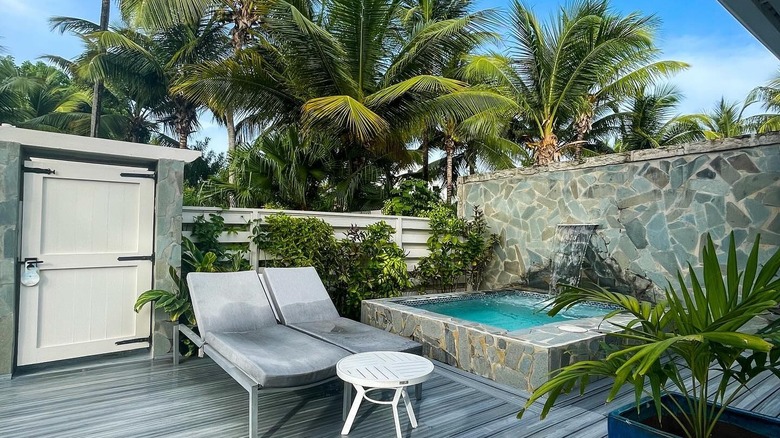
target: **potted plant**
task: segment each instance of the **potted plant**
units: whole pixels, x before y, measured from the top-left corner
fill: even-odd
[[[714,436],[728,436],[730,428],[736,424],[739,428],[734,436],[780,436],[780,423],[778,419],[730,408],[730,404],[747,389],[751,378],[768,371],[780,377],[780,321],[769,322],[751,330],[750,321],[775,309],[780,301],[780,249],[760,268],[758,260],[760,235],[756,240],[742,270],[739,266],[733,232],[727,254],[726,272],[722,272],[710,235],[702,252],[702,273],[699,277],[689,263],[689,286],[678,272],[676,291],[670,282],[665,291],[665,301],[657,303],[642,302],[632,297],[599,289],[592,290],[568,286],[555,299],[548,314],[553,315],[578,303],[586,301],[604,303],[617,307],[605,319],[621,314],[630,315],[632,321],[620,327],[617,345],[604,346],[607,351],[603,359],[577,362],[561,369],[534,392],[525,407],[546,396],[541,416],[546,416],[560,394],[569,392],[578,384],[581,395],[593,377],[612,377],[614,381],[606,401],[612,401],[625,384],[635,388],[636,403],[612,413],[608,421],[609,437],[685,436],[691,438],[706,438]]]

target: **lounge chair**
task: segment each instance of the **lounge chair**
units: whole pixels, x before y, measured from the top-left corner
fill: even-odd
[[[301,268],[263,268],[261,281],[281,323],[321,340],[328,342],[353,353],[359,353],[373,351],[396,351],[421,355],[422,345],[412,340],[350,319],[340,317],[315,269],[311,266]]]
[[[335,365],[340,359],[349,355],[348,351],[277,323],[275,316],[264,292],[257,273],[253,271],[227,273],[190,273],[187,278],[194,311],[198,322],[200,337],[184,326],[176,326],[174,333],[174,357],[178,358],[178,330],[188,336],[209,356],[249,392],[249,431],[251,438],[258,435],[258,390],[284,390],[299,389],[324,383],[335,377]]]
[[[356,321],[340,317],[315,269],[311,266],[302,268],[263,268],[261,277],[262,283],[281,323],[306,334],[354,353],[377,351],[395,351],[422,355],[422,345],[414,341]],[[343,405],[343,418],[346,418],[351,402],[351,385],[345,383]],[[416,384],[415,389],[415,396],[419,401],[422,397],[422,384]]]

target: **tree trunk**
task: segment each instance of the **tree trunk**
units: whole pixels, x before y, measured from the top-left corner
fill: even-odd
[[[548,134],[535,146],[534,159],[535,165],[542,166],[551,164],[558,161],[560,155],[558,151],[558,138],[553,134]]]
[[[234,114],[232,110],[227,110],[224,117],[228,138],[228,157],[231,158],[236,148],[236,128],[234,118]],[[236,179],[235,169],[231,166],[228,167],[228,180],[230,184],[234,184]],[[235,197],[231,192],[228,197],[228,206],[235,209],[236,205]]]
[[[430,181],[429,168],[429,149],[430,145],[429,144],[428,131],[424,129],[423,133],[422,144],[422,153],[423,157],[422,170],[422,177],[424,181],[428,182]]]
[[[228,152],[231,153],[235,150],[236,146],[237,140],[236,128],[234,118],[234,114],[232,110],[228,110],[226,113],[224,118],[227,131],[228,139]]]
[[[90,130],[90,137],[97,137],[99,132],[100,121],[102,100],[103,86],[102,80],[98,79],[95,83],[93,89],[93,93]],[[101,9],[100,28],[103,32],[108,29],[109,16],[110,10],[110,0],[102,0]]]
[[[179,129],[178,135],[179,137],[178,144],[179,142],[179,149],[188,149],[188,133],[183,129]]]
[[[455,141],[451,136],[447,135],[444,140],[445,151],[446,155],[446,182],[447,186],[446,193],[446,198],[448,203],[450,202],[453,196],[454,187],[453,176],[453,158],[455,147]]]

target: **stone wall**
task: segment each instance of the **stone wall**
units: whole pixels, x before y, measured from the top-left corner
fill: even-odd
[[[173,267],[179,270],[181,261],[183,182],[184,162],[162,159],[157,164],[157,177],[155,201],[155,250],[154,289],[173,290],[178,287],[171,278],[169,274],[169,267]],[[168,315],[155,308],[152,341],[153,357],[160,357],[171,353],[172,327],[166,322]]]
[[[17,286],[16,277],[17,265],[16,261],[18,244],[17,233],[19,229],[19,190],[21,166],[20,157],[21,146],[17,143],[0,142],[0,378],[10,378],[13,369],[14,359],[16,324],[16,304]]]
[[[727,243],[729,233],[734,230],[739,256],[743,261],[758,232],[762,239],[761,255],[765,260],[780,244],[780,133],[683,145],[675,147],[601,156],[574,163],[561,163],[541,168],[515,169],[463,178],[459,185],[459,214],[469,216],[474,205],[482,207],[491,229],[500,235],[501,242],[488,269],[483,288],[494,288],[525,283],[530,273],[547,266],[553,253],[555,230],[558,224],[590,223],[598,225],[598,235],[610,256],[628,273],[646,277],[662,287],[688,261],[697,266],[704,233],[710,232],[714,241],[721,249]]]
[[[602,343],[614,341],[608,334],[615,332],[617,328],[598,317],[575,320],[571,322],[584,329],[583,333],[573,333],[562,330],[557,322],[515,331],[509,331],[471,321],[450,317],[407,305],[410,301],[421,300],[425,301],[468,297],[472,293],[451,293],[413,297],[365,300],[361,303],[361,322],[414,340],[422,344],[423,355],[430,358],[498,382],[531,392],[547,381],[550,372],[582,360],[592,360],[604,356],[600,348]]]

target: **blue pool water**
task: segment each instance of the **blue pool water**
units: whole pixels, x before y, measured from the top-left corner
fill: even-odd
[[[509,331],[523,329],[556,322],[562,322],[577,319],[603,316],[608,313],[609,309],[587,305],[578,305],[553,317],[548,316],[544,308],[550,298],[540,294],[522,292],[502,293],[478,294],[464,299],[441,301],[434,300],[430,301],[422,300],[419,304],[409,300],[403,304],[449,316],[505,329]]]

